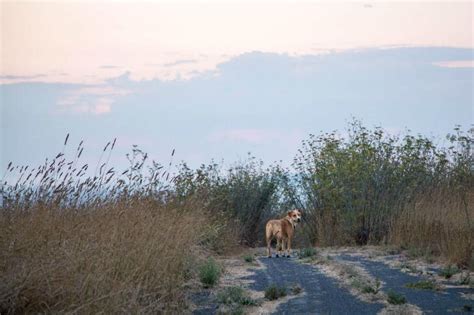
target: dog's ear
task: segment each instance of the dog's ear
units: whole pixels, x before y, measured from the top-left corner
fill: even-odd
[[[301,209],[298,209],[299,212],[302,217],[303,215],[303,213]]]
[[[292,211],[290,211],[286,214],[291,217],[292,213]]]

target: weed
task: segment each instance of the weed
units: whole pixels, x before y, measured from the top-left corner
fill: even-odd
[[[220,277],[221,271],[220,267],[219,266],[215,260],[211,257],[202,265],[199,269],[199,276],[201,281],[205,287],[211,287],[215,285],[218,281]]]
[[[254,262],[254,260],[255,260],[253,255],[249,254],[247,254],[243,256],[244,261],[250,263]]]
[[[286,291],[286,287],[283,287],[273,284],[271,285],[265,289],[265,298],[269,300],[275,300],[281,297],[283,297],[287,295]]]
[[[404,304],[406,303],[406,299],[404,295],[401,294],[391,290],[389,290],[387,294],[387,299],[388,303],[396,305]]]
[[[402,270],[404,269],[410,273],[411,273],[415,274],[420,272],[415,266],[406,262],[402,262],[399,266]]]
[[[315,248],[309,247],[308,248],[304,248],[299,251],[299,258],[301,259],[305,258],[309,258],[313,257],[317,254],[317,250]]]
[[[217,298],[219,303],[228,305],[232,304],[245,305],[243,306],[253,305],[257,305],[257,301],[251,298],[247,292],[243,288],[234,286],[232,287],[227,287],[222,291],[218,293]]]
[[[297,295],[301,293],[303,289],[297,284],[296,284],[292,286],[291,290],[293,295]]]
[[[469,272],[465,273],[466,274],[462,273],[460,279],[458,283],[461,285],[470,285],[471,283],[471,278]]]
[[[427,280],[422,280],[422,281],[410,283],[406,284],[406,287],[414,289],[431,290],[439,290],[439,286],[433,281]]]
[[[347,278],[353,278],[358,279],[359,275],[360,275],[358,270],[351,265],[345,264],[343,265],[341,265],[341,269],[339,272],[339,273],[341,276],[346,275],[349,277]]]
[[[390,255],[399,255],[401,252],[401,248],[393,246],[389,246],[385,248],[385,254]]]
[[[378,279],[373,283],[367,280],[366,280],[359,277],[354,279],[351,283],[351,286],[355,288],[361,292],[367,294],[376,294],[379,292],[380,288],[380,282]]]
[[[447,266],[441,269],[438,274],[443,277],[447,279],[451,278],[454,275],[460,272],[460,270],[457,266],[453,265],[449,265],[451,266]]]

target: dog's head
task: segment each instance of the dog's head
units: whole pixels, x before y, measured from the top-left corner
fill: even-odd
[[[301,210],[297,209],[295,209],[290,211],[289,210],[288,214],[287,214],[291,222],[295,225],[300,222],[301,222],[302,214]]]

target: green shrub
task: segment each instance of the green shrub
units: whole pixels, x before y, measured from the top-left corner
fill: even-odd
[[[243,288],[234,286],[235,287],[227,287],[222,291],[218,293],[217,297],[218,303],[229,305],[233,304],[244,305],[257,305],[257,302],[248,295]]]
[[[410,283],[406,284],[406,287],[415,289],[430,290],[435,290],[439,289],[439,288],[434,281],[426,280],[421,281],[412,283]]]
[[[406,300],[405,296],[399,293],[397,293],[391,290],[389,290],[387,294],[387,299],[388,303],[396,305],[403,304],[407,303],[406,302]]]
[[[245,255],[244,254],[243,258],[245,262],[252,263],[254,260],[254,256],[253,256],[249,254]]]
[[[286,295],[286,289],[285,287],[281,287],[274,284],[271,285],[265,289],[265,298],[269,300],[275,300],[281,297],[287,296]]]
[[[371,282],[367,280],[356,278],[351,282],[352,287],[356,288],[357,289],[363,293],[370,294],[376,294],[379,292],[380,288],[380,280],[379,282],[378,278],[374,284]]]
[[[305,258],[312,257],[316,255],[317,254],[317,250],[315,248],[309,247],[308,248],[304,248],[299,251],[299,257],[300,259]]]
[[[460,271],[458,267],[454,265],[450,265],[452,266],[448,266],[440,270],[438,274],[441,276],[446,278],[447,279],[451,278],[454,274],[456,274]]]
[[[470,285],[471,283],[471,278],[469,272],[465,274],[462,274],[458,283],[461,285]]]
[[[215,260],[211,257],[199,268],[199,276],[201,281],[205,287],[211,287],[215,285],[218,281],[220,277],[221,273],[221,270],[219,266]]]
[[[297,295],[301,293],[303,289],[298,285],[296,284],[292,286],[291,290],[293,295]]]

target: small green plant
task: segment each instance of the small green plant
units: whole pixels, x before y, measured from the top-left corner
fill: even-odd
[[[379,278],[376,278],[375,283],[375,288],[376,292],[374,293],[377,294],[380,290],[381,286],[381,282]]]
[[[301,293],[302,291],[301,285],[300,287],[298,284],[296,284],[292,286],[291,290],[293,295],[297,295]]]
[[[434,281],[426,280],[422,280],[422,281],[410,283],[406,284],[406,287],[414,289],[429,290],[438,290],[439,288]]]
[[[454,265],[450,265],[440,270],[439,275],[446,278],[447,279],[451,278],[454,274],[456,274],[460,271],[458,267]]]
[[[218,293],[217,298],[219,303],[228,305],[232,304],[245,305],[257,305],[257,302],[249,296],[249,295],[243,288],[234,286],[232,287],[227,287],[222,291]]]
[[[245,262],[252,263],[254,260],[254,256],[253,256],[249,254],[245,255],[244,254],[243,258]]]
[[[391,290],[389,290],[387,294],[387,299],[388,303],[396,305],[404,304],[406,303],[406,299],[404,295],[401,294]]]
[[[460,278],[459,283],[461,285],[470,285],[472,283],[471,278],[469,272],[465,274],[463,273]]]
[[[341,266],[340,274],[341,276],[346,275],[351,279],[358,279],[360,278],[360,274],[358,270],[351,265],[345,264]]]
[[[385,248],[385,254],[390,255],[399,255],[401,252],[401,248],[399,247],[389,246]]]
[[[376,294],[379,292],[380,286],[380,280],[379,282],[378,278],[374,284],[372,282],[359,278],[354,278],[354,279],[351,283],[352,286],[363,293],[370,294]]]
[[[309,247],[308,248],[304,248],[299,251],[299,257],[300,259],[304,258],[308,258],[313,257],[317,254],[317,250],[315,248]]]
[[[215,260],[211,257],[200,267],[199,272],[199,276],[201,281],[205,287],[211,287],[215,285],[218,281],[220,277],[221,271],[221,269]]]
[[[363,286],[361,291],[364,293],[369,294],[376,294],[376,292],[375,288],[369,285],[365,285]]]
[[[271,285],[265,289],[265,298],[269,300],[275,300],[281,297],[287,296],[286,295],[286,288],[284,287],[278,286],[274,284]]]
[[[410,273],[411,273],[415,274],[420,272],[416,267],[406,262],[402,262],[400,265],[400,269],[405,269]]]

